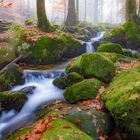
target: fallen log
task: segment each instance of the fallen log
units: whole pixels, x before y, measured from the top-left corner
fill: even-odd
[[[15,59],[9,63],[2,69],[0,70],[0,74],[1,74],[12,65],[15,63],[16,63],[24,59],[32,54],[32,52],[27,52],[29,53],[23,54],[19,56]]]

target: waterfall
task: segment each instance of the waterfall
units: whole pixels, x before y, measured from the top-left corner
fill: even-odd
[[[64,72],[61,70],[40,71],[33,71],[27,70],[25,71],[24,71],[26,79],[24,84],[19,86],[16,86],[10,90],[13,91],[19,91],[24,88],[32,86],[36,87],[35,88],[33,91],[33,94],[29,95],[27,101],[19,113],[17,114],[13,111],[12,110],[6,113],[6,112],[3,113],[0,118],[0,139],[2,139],[2,137],[22,127],[32,120],[34,120],[35,114],[34,114],[38,107],[39,107],[44,104],[50,104],[54,101],[59,100],[64,100],[63,94],[63,90],[61,90],[54,86],[52,82],[53,82],[54,79],[61,76],[62,75],[64,75]]]
[[[95,52],[95,47],[93,46],[94,42],[99,41],[101,41],[103,39],[104,35],[105,32],[99,32],[98,34],[97,32],[97,37],[91,38],[90,41],[84,43],[86,43],[86,53],[91,53]]]
[[[86,53],[91,53],[95,52],[95,49],[93,45],[91,44],[94,42],[86,42]]]

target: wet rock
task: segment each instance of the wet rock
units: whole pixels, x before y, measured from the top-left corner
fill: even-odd
[[[64,92],[64,96],[67,102],[68,101],[69,103],[73,103],[83,100],[93,99],[96,98],[96,97],[98,93],[98,91],[102,85],[102,82],[98,81],[100,80],[92,79],[88,79],[86,80],[82,80],[84,81],[75,84],[67,88],[66,89]]]
[[[17,111],[21,111],[20,110],[23,106],[27,99],[26,95],[25,93],[20,91],[18,92],[10,92],[6,91],[4,92],[0,92],[0,110],[2,111],[14,109]]]
[[[97,49],[101,44],[103,42],[98,41],[94,41],[92,44],[94,47],[95,51],[97,51]]]
[[[61,89],[65,89],[65,88],[70,86],[74,84],[82,81],[83,80],[85,79],[79,74],[75,72],[73,72],[69,74],[64,77],[56,78],[53,82],[54,85]]]
[[[33,91],[37,88],[34,86],[29,86],[24,88],[23,88],[19,91],[22,91],[27,94],[33,94]]]
[[[0,91],[4,91],[8,90],[12,87],[18,84],[22,84],[24,81],[24,76],[22,68],[15,64],[12,65],[8,67],[10,68],[7,68],[0,76]]]

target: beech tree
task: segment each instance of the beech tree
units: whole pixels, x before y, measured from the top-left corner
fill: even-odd
[[[38,24],[38,28],[39,28],[43,31],[48,32],[46,31],[50,31],[51,26],[46,14],[45,5],[45,0],[37,0],[37,14]]]
[[[126,21],[130,22],[134,22],[140,25],[140,18],[137,13],[137,0],[126,0]]]
[[[68,11],[67,18],[65,22],[65,25],[68,26],[72,26],[76,25],[77,21],[77,14],[75,6],[75,0],[69,0],[68,3]]]

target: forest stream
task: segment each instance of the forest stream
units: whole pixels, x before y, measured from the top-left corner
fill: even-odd
[[[53,103],[55,101],[59,100],[63,101],[64,99],[63,93],[64,91],[54,86],[52,82],[53,82],[54,79],[64,76],[65,74],[64,70],[67,64],[68,63],[64,63],[54,67],[53,69],[49,70],[42,71],[36,70],[24,70],[25,83],[23,85],[19,85],[12,88],[11,91],[20,91],[24,89],[30,89],[30,93],[28,96],[28,100],[25,104],[21,110],[17,115],[14,110],[9,111],[7,112],[3,112],[0,118],[0,137],[2,140],[2,137],[7,135],[22,127],[28,123],[31,123],[31,120],[35,119],[35,114],[34,114],[37,109],[38,108],[43,105],[49,105]],[[98,34],[97,32],[97,37],[92,38],[87,42],[82,42],[86,44],[86,53],[91,53],[95,52],[95,49],[93,45],[92,45],[95,41],[99,41],[103,38],[104,32],[99,32]]]

